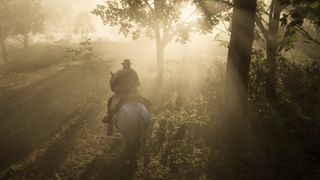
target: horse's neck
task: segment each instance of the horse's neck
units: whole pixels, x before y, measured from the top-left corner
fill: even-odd
[[[117,72],[112,74],[110,80],[112,83],[116,78],[117,80],[117,78],[119,75],[119,71]]]

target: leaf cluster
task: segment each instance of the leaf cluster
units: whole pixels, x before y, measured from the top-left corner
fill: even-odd
[[[66,53],[65,57],[71,59],[73,61],[89,61],[91,60],[93,55],[93,51],[91,39],[88,39],[80,43],[80,47],[78,48],[66,48]]]
[[[185,43],[190,39],[190,33],[199,31],[206,32],[210,30],[209,26],[217,23],[217,20],[212,13],[210,18],[203,19],[203,16],[189,22],[188,17],[185,19],[182,18],[182,9],[194,3],[192,0],[170,0],[166,1],[154,0],[110,0],[103,5],[99,5],[91,12],[100,17],[105,25],[114,26],[119,26],[119,33],[123,34],[126,37],[130,35],[133,39],[137,39],[142,35],[147,36],[152,39],[154,39],[157,32],[161,34],[162,43],[166,44],[174,39],[176,42]],[[222,10],[220,6],[217,6],[215,11],[219,12]],[[190,16],[193,16],[197,10],[196,8],[195,12],[191,12]],[[199,5],[200,1],[195,4]]]
[[[231,9],[233,5],[231,1],[227,0],[213,0],[215,1],[209,0],[194,0],[194,1],[196,5],[201,11],[201,15],[202,17],[199,22],[200,29],[204,32],[211,32],[214,26],[218,24],[221,21],[230,21],[231,15],[230,13],[226,13],[229,15],[225,16],[224,17],[222,13],[224,13]]]
[[[283,14],[280,20],[281,21],[281,25],[287,29],[286,34],[285,32],[285,37],[295,36],[295,35],[297,31],[303,34],[309,41],[314,42],[318,44],[320,44],[319,40],[315,39],[316,38],[311,37],[307,31],[303,29],[303,25],[306,21],[307,22],[316,26],[320,26],[320,2],[317,0],[280,0],[281,5],[286,7],[286,10]]]

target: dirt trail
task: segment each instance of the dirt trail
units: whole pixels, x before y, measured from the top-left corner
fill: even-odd
[[[105,62],[94,62],[78,65],[70,66],[35,83],[28,86],[9,91],[2,91],[0,97],[1,101],[0,106],[0,172],[4,178],[15,179],[55,179],[59,178],[68,179],[108,179],[118,177],[120,173],[116,169],[124,164],[124,156],[123,147],[121,136],[118,135],[111,138],[106,138],[106,130],[101,121],[105,111],[106,103],[106,98],[109,92],[106,79],[108,64]],[[14,164],[19,164],[14,166],[14,171],[6,171]]]

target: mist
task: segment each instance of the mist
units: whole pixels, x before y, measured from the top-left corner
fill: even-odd
[[[320,3],[316,1],[253,0],[212,1],[192,0],[89,0],[0,0],[0,179],[202,179],[319,179],[320,128],[319,124],[320,92],[320,33]]]

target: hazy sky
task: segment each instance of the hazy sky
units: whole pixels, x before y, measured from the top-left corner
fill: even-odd
[[[118,34],[118,27],[110,27],[104,26],[100,18],[90,13],[96,6],[98,4],[104,4],[106,0],[44,0],[44,5],[47,11],[52,17],[56,17],[54,23],[53,23],[48,23],[54,28],[58,27],[53,24],[55,23],[62,24],[69,26],[72,24],[76,16],[82,13],[86,13],[92,17],[92,22],[95,26],[95,33],[90,35],[90,37],[95,38],[99,37],[114,41],[125,41],[134,44],[138,46],[149,47],[151,46],[153,49],[154,42],[146,38],[141,38],[137,41],[134,41],[129,38],[126,38]],[[183,56],[200,56],[203,54],[207,54],[215,49],[217,54],[225,54],[225,48],[218,46],[218,42],[214,41],[214,37],[216,33],[203,36],[205,35],[192,35],[191,41],[185,45],[181,45],[177,43],[170,43],[167,48],[166,54],[172,58]],[[153,50],[150,54],[154,54]],[[192,8],[189,9],[192,10]]]
[[[121,37],[117,37],[118,33],[115,32],[116,28],[112,28],[104,26],[101,21],[99,17],[97,17],[90,13],[96,6],[98,4],[102,4],[106,1],[104,0],[44,0],[44,5],[46,9],[47,12],[52,16],[58,16],[57,20],[66,24],[72,24],[76,16],[82,13],[86,13],[93,18],[92,19],[92,20],[95,26],[96,33],[100,36],[107,37],[111,39],[116,39]]]

